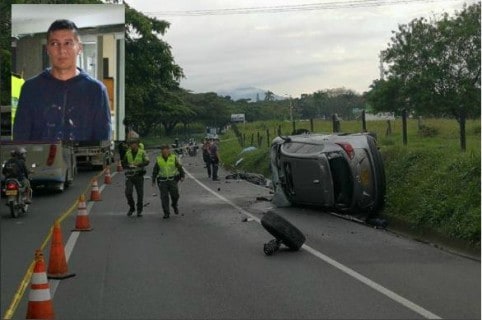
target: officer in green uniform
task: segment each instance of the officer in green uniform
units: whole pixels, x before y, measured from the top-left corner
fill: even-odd
[[[170,215],[169,200],[169,195],[172,201],[172,205],[175,215],[179,214],[178,205],[179,196],[178,181],[183,181],[185,176],[183,168],[175,154],[171,154],[169,145],[163,145],[161,148],[161,155],[157,157],[157,160],[154,166],[152,177],[152,182],[153,186],[157,182],[160,190],[160,194],[164,215],[163,219],[168,219]]]
[[[126,168],[125,172],[126,178],[125,193],[129,207],[129,210],[126,216],[131,216],[134,212],[136,208],[133,196],[133,189],[136,188],[137,198],[137,216],[142,218],[143,203],[144,175],[146,172],[145,168],[149,163],[149,159],[145,150],[139,148],[139,139],[131,139],[129,142],[129,148],[126,153],[122,162],[123,167]]]

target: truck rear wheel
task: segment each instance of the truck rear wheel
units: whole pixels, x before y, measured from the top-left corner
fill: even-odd
[[[67,169],[65,176],[64,189],[68,189],[70,185],[71,182],[69,180],[69,172]]]

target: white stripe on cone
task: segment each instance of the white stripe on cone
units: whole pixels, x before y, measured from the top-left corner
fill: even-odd
[[[46,273],[42,272],[43,273],[33,273],[31,279],[31,284],[37,285],[40,284],[44,284],[48,283],[47,277]]]
[[[29,294],[29,301],[39,302],[40,301],[47,301],[51,300],[50,291],[51,290],[47,288],[45,289],[32,289]]]

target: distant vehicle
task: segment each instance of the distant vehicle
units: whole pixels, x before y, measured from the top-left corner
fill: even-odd
[[[10,152],[17,147],[24,147],[27,151],[27,157],[26,166],[31,167],[34,163],[36,168],[34,173],[30,177],[32,188],[42,188],[55,190],[60,192],[65,190],[73,181],[77,171],[76,163],[73,146],[68,144],[63,144],[62,142],[48,143],[21,143],[9,141],[3,141],[0,147],[0,159],[2,159],[2,166],[10,157]],[[2,175],[2,186],[4,177]]]
[[[361,218],[371,218],[383,207],[386,186],[383,160],[376,144],[376,139],[369,133],[341,134],[306,134],[274,138],[270,151],[272,178],[275,191],[274,201],[277,206],[302,205],[308,205],[315,206],[345,214],[349,214]]]
[[[218,135],[219,131],[218,128],[212,127],[207,127],[206,132],[206,138],[209,139],[218,139]]]
[[[208,133],[207,135],[206,133],[206,138],[211,140],[215,140],[219,139],[219,138],[218,134],[216,134]]]
[[[78,166],[88,166],[94,168],[102,168],[106,165],[108,165],[114,161],[114,146],[113,142],[105,140],[107,141],[83,141],[75,142],[74,147],[75,154],[76,160]]]

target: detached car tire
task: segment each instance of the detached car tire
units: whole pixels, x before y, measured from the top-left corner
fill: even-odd
[[[272,235],[279,240],[288,247],[294,251],[299,250],[304,243],[306,239],[303,233],[289,222],[283,218],[272,211],[269,211],[262,216],[261,222],[262,226]]]

